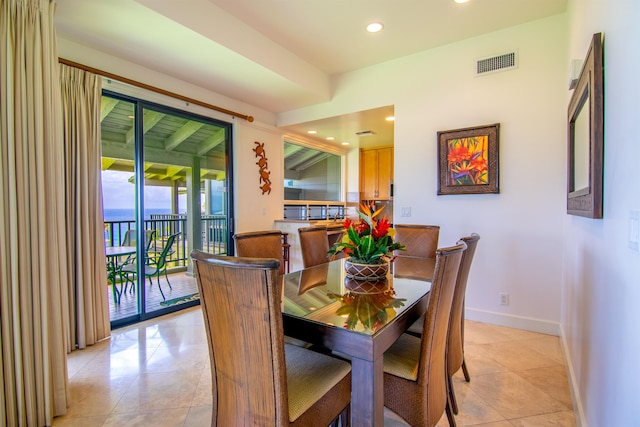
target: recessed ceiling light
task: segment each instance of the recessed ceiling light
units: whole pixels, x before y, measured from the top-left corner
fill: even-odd
[[[468,2],[470,0],[454,0],[455,3],[459,3],[460,4]]]
[[[383,24],[378,22],[373,22],[369,24],[368,24],[366,28],[367,31],[373,33],[375,33],[381,31],[383,28]]]
[[[315,130],[309,130],[308,133],[311,134],[317,134],[317,131]]]
[[[335,137],[331,136],[325,138],[330,141],[335,140]]]
[[[343,144],[341,145],[349,145],[351,144],[347,141],[345,141],[341,143]]]
[[[393,116],[389,116],[384,120],[389,121],[394,121],[395,119],[395,117]]]

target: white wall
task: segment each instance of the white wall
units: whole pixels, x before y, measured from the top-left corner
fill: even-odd
[[[640,296],[640,254],[628,248],[628,224],[630,210],[640,210],[640,180],[637,175],[640,146],[638,139],[640,80],[637,73],[640,68],[640,26],[640,2],[633,0],[572,0],[569,7],[569,58],[583,59],[593,34],[599,32],[604,34],[605,116],[604,219],[594,220],[571,216],[563,216],[563,282],[562,329],[576,405],[579,426],[640,426],[640,379],[638,362],[640,351],[640,311],[637,306]]]
[[[335,91],[332,102],[279,115],[278,122],[305,121],[383,105],[395,105],[395,138],[394,218],[399,219],[401,207],[411,207],[412,216],[401,222],[441,224],[440,245],[453,245],[460,236],[475,232],[482,236],[471,273],[467,297],[467,318],[558,334],[559,330],[562,245],[562,222],[565,206],[565,133],[568,62],[566,58],[566,15],[560,15],[428,51],[344,75],[334,80]],[[461,195],[437,196],[436,135],[438,131],[500,122],[501,126],[500,139],[500,195]],[[519,69],[478,77],[474,76],[475,59],[507,52],[513,49],[519,49]],[[510,293],[510,306],[499,306],[500,292]]]

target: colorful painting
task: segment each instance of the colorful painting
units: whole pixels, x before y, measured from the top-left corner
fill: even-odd
[[[439,178],[438,195],[455,194],[498,193],[498,148],[499,124],[438,132],[438,140]]]
[[[447,141],[448,149],[447,162],[448,160],[449,182],[450,185],[481,185],[488,184],[488,135],[483,135],[476,137],[453,139]]]

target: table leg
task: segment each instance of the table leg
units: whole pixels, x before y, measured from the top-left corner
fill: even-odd
[[[357,427],[384,426],[384,420],[383,357],[380,357],[373,361],[364,360],[353,357],[351,361],[352,367],[352,391],[351,414],[351,427]]]

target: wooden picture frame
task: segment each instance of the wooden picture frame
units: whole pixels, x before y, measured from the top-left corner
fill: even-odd
[[[459,129],[438,132],[438,195],[459,194],[474,194],[499,193],[498,179],[499,123],[495,124]]]
[[[603,167],[604,145],[604,104],[603,59],[602,40],[601,33],[596,33],[593,37],[579,77],[570,101],[568,109],[568,117],[567,198],[567,213],[590,218],[603,218]]]

